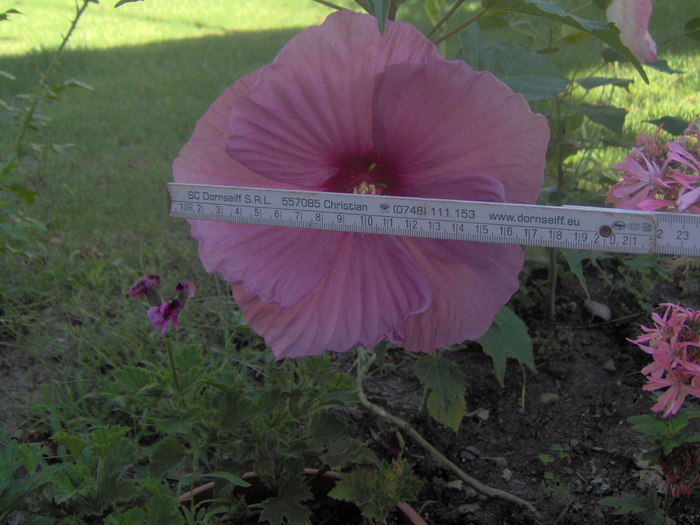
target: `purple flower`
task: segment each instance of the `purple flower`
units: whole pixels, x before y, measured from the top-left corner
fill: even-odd
[[[130,287],[127,293],[134,299],[139,299],[143,298],[152,299],[158,295],[156,290],[161,286],[160,277],[156,275],[142,275],[139,281]]]
[[[526,101],[487,72],[475,72],[462,61],[443,61],[433,44],[409,24],[388,21],[384,35],[379,34],[375,18],[345,10],[330,15],[323,24],[303,31],[286,44],[272,63],[242,78],[222,94],[201,119],[173,165],[176,182],[490,201],[533,203],[541,185],[549,132],[545,117],[531,113]],[[192,233],[199,242],[199,255],[208,272],[220,272],[232,285],[233,295],[250,326],[263,336],[278,358],[344,351],[359,346],[372,347],[384,339],[414,351],[430,352],[437,348],[482,336],[496,313],[518,287],[517,275],[523,263],[522,250],[516,246],[321,231],[191,220]]]
[[[184,305],[179,299],[171,299],[165,301],[158,306],[154,306],[148,309],[147,315],[152,324],[154,330],[159,331],[161,336],[165,335],[171,327],[180,328],[178,316]]]
[[[178,281],[174,291],[178,294],[178,299],[184,303],[187,301],[185,300],[192,298],[196,293],[196,287],[194,284],[184,281]]]
[[[653,7],[651,0],[613,0],[607,9],[606,13],[608,21],[613,22],[620,31],[620,39],[630,50],[640,62],[653,62],[657,60],[656,45],[648,30],[648,26]]]

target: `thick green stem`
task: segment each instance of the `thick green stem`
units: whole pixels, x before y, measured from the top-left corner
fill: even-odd
[[[434,26],[426,35],[428,38],[436,31],[452,16],[465,0],[457,0],[450,9]]]
[[[437,39],[434,42],[436,45],[445,40],[449,38],[455,34],[461,31],[473,23],[479,18],[486,13],[486,9],[481,9],[477,14],[473,16],[468,20],[456,28]]]
[[[487,496],[501,499],[524,507],[534,515],[538,515],[536,508],[529,502],[505,491],[487,486],[464,472],[430,443],[406,421],[390,413],[383,408],[369,401],[364,391],[363,384],[367,370],[373,361],[375,356],[367,357],[365,349],[358,349],[357,383],[358,395],[361,404],[368,410],[399,428],[404,433],[409,436],[436,460],[440,465],[454,474],[477,491]]]
[[[46,85],[48,78],[53,71],[60,55],[63,51],[77,26],[80,19],[92,0],[83,0],[82,5],[76,7],[76,13],[69,29],[56,52],[54,53],[48,66],[41,75],[38,85],[43,87],[46,91]],[[20,129],[14,144],[14,151],[18,152],[29,129],[34,113],[42,99],[37,96],[33,101],[25,113]]]

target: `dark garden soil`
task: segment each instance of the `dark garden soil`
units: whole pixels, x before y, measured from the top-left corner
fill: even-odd
[[[597,503],[601,498],[626,493],[642,494],[655,487],[663,494],[664,482],[658,467],[651,467],[642,460],[643,446],[626,420],[628,416],[651,413],[652,395],[641,390],[645,378],[639,372],[651,359],[626,339],[640,334],[639,324],[650,324],[650,318],[635,299],[633,287],[627,290],[598,278],[603,274],[598,269],[586,272],[591,298],[610,307],[613,317],[606,323],[583,307],[585,295],[573,278],[560,280],[555,320],[551,321],[538,299],[527,306],[515,305],[533,337],[537,374],[522,369],[515,361],[508,364],[505,387],[500,387],[493,374],[491,361],[476,344],[449,354],[467,375],[467,410],[475,415],[463,421],[458,433],[415,413],[422,390],[409,366],[390,368],[366,381],[367,397],[410,422],[440,450],[470,475],[490,486],[505,490],[532,503],[540,513],[538,518],[519,506],[492,498],[486,498],[437,465],[418,445],[408,440],[405,454],[426,482],[419,499],[414,505],[431,525],[472,524],[635,524],[650,523],[640,515],[613,516],[612,508]],[[639,291],[650,292],[649,303],[679,302],[688,307],[698,307],[694,281],[676,269],[673,283],[655,278],[650,290],[642,290],[642,281],[625,276]],[[680,524],[700,524],[700,496],[681,497],[671,504],[668,514]],[[385,422],[367,416],[362,422],[368,432],[390,444],[394,430]],[[612,261],[613,267],[605,268],[613,282],[627,272]],[[548,454],[549,463],[539,459],[539,454]],[[536,274],[526,286],[535,284]]]

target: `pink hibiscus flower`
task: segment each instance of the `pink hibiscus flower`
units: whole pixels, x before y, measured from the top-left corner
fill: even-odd
[[[633,55],[641,62],[653,62],[657,60],[656,45],[648,30],[648,26],[653,7],[651,0],[613,0],[607,9],[606,14],[608,21],[614,23],[620,31],[620,39],[625,46],[629,48]]]
[[[373,17],[344,10],[330,15],[322,25],[304,30],[285,45],[273,62],[241,79],[223,93],[199,121],[193,135],[173,164],[176,182],[493,201],[533,202],[541,185],[549,132],[545,117],[532,113],[523,97],[515,94],[488,72],[475,72],[463,62],[442,60],[433,44],[408,23],[389,22],[382,36]],[[232,285],[233,296],[250,326],[262,336],[278,358],[344,351],[358,346],[371,347],[385,339],[412,351],[427,351],[481,336],[518,286],[517,275],[524,261],[520,247],[192,220],[192,234],[199,242],[199,255],[208,272],[220,272]]]

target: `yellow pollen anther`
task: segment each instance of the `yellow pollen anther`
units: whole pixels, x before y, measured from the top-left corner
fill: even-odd
[[[367,182],[363,182],[358,186],[354,187],[352,193],[357,194],[364,194],[377,195],[381,193],[375,184],[368,184]]]

